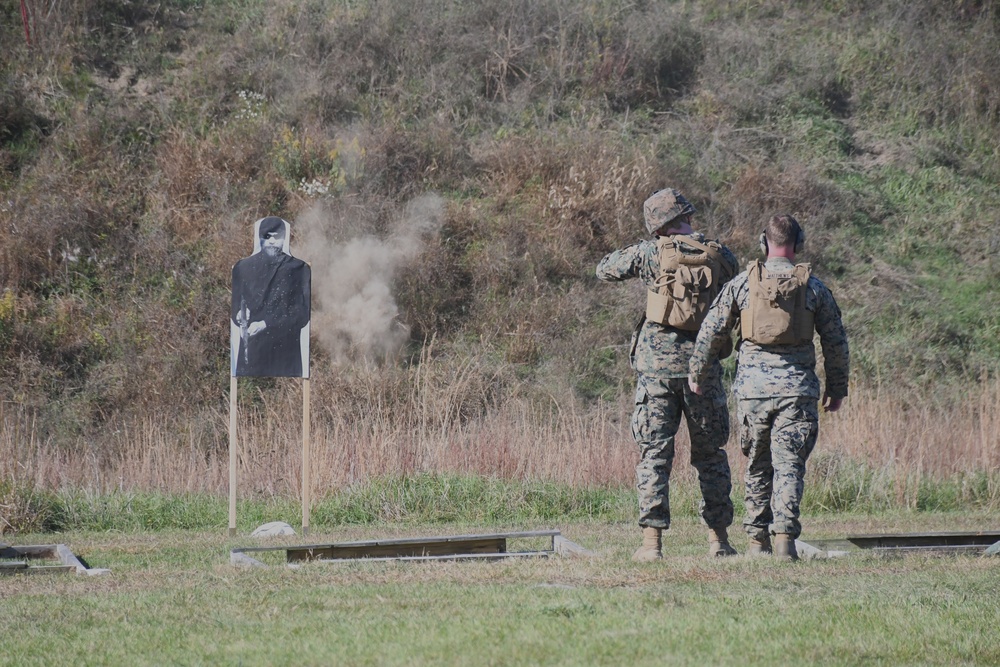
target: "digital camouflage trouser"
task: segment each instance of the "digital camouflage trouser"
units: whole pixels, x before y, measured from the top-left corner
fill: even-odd
[[[682,413],[686,419],[691,442],[691,464],[697,470],[702,497],[700,513],[703,522],[711,528],[726,528],[733,522],[730,469],[727,454],[724,448],[729,436],[729,419],[726,398],[720,384],[705,387],[701,396],[689,391],[686,378],[661,379],[639,374],[632,424],[632,434],[640,449],[641,459],[636,468],[640,526],[666,528],[670,526],[669,495],[669,482],[675,451],[674,444]]]
[[[770,534],[786,533],[797,539],[801,532],[800,505],[803,493],[806,462],[816,443],[818,432],[818,402],[816,398],[798,397],[778,397],[770,399],[740,399],[737,407],[741,449],[748,459],[745,475],[745,498],[746,516],[743,527],[752,538],[760,538]]]

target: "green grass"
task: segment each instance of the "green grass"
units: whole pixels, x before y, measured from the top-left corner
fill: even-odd
[[[596,552],[594,558],[495,562],[310,564],[300,568],[243,569],[228,565],[228,549],[253,544],[251,538],[226,539],[222,531],[82,532],[57,536],[94,566],[112,569],[104,578],[63,575],[0,578],[5,613],[0,616],[0,652],[11,665],[293,664],[380,665],[427,664],[557,665],[768,664],[995,664],[1000,659],[999,610],[994,597],[1000,582],[997,560],[972,557],[893,557],[859,554],[837,560],[788,563],[742,557],[716,561],[706,559],[703,529],[690,519],[678,522],[667,535],[665,561],[638,565],[628,559],[639,537],[631,524],[567,521],[517,524],[516,529],[557,526],[565,536]],[[808,523],[807,534],[827,538],[877,529],[895,532],[995,528],[995,514],[892,514],[831,516]],[[310,543],[508,530],[511,524],[382,524],[313,533]],[[52,536],[25,536],[36,542],[52,543]],[[733,543],[743,552],[745,539],[735,534]]]
[[[544,482],[517,481],[471,476],[425,474],[411,477],[377,479],[313,501],[310,525],[317,530],[332,530],[347,526],[371,526],[389,522],[400,525],[464,523],[503,524],[568,521],[634,522],[636,497],[632,487],[589,488]],[[54,493],[6,482],[0,483],[1,526],[10,532],[119,531],[206,530],[228,526],[228,498],[209,495],[124,492],[101,495],[77,491]],[[893,472],[833,456],[820,455],[811,460],[802,507],[803,516],[826,516],[845,511],[876,513],[891,511],[995,511],[1000,505],[1000,478],[986,471],[964,473],[945,480]],[[237,514],[239,528],[247,531],[267,521],[283,520],[294,526],[301,524],[301,505],[293,498],[272,497],[261,499],[240,499]],[[675,474],[671,490],[672,515],[679,520],[696,520],[700,498],[693,480]],[[732,498],[738,518],[742,516],[742,482],[734,478]]]
[[[616,520],[630,515],[634,501],[632,489],[575,488],[553,483],[511,481],[468,476],[424,475],[406,478],[379,479],[315,501],[311,513],[311,525],[321,528],[348,525],[370,525],[387,521],[407,523],[444,523],[456,521],[506,522],[586,518]],[[123,530],[204,529],[228,525],[228,499],[209,495],[185,494],[171,495],[147,492],[121,492],[103,495],[79,492],[43,493],[21,486],[8,489],[9,485],[0,488],[11,496],[11,506],[24,507],[18,516],[30,517],[22,529],[58,531],[73,530]],[[237,511],[240,526],[250,528],[268,521],[283,520],[297,526],[301,520],[301,507],[293,498],[241,499]]]

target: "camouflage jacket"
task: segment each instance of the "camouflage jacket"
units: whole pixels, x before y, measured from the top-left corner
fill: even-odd
[[[634,356],[632,367],[639,373],[666,378],[687,377],[689,360],[693,349],[696,336],[695,332],[687,332],[647,320],[643,317],[633,337],[632,351]],[[595,273],[600,280],[613,282],[639,277],[648,288],[653,286],[660,270],[656,240],[645,240],[608,254],[598,265]],[[731,251],[722,246],[721,253],[724,261],[730,266],[732,276],[738,271],[738,261]],[[721,367],[717,360],[711,364],[709,371],[713,377],[721,377]],[[696,233],[691,235],[695,240],[704,243],[704,234]],[[694,248],[690,248],[691,252],[699,252]],[[681,246],[682,251],[689,246]]]
[[[734,393],[740,398],[762,398],[784,396],[820,397],[819,380],[815,372],[816,355],[813,341],[798,345],[759,345],[744,339],[740,344],[736,377],[733,387]],[[848,392],[849,354],[847,338],[839,309],[830,290],[815,276],[810,276],[807,286],[806,308],[813,312],[815,329],[819,334],[823,352],[826,381],[826,394],[832,398],[844,398]],[[699,331],[689,366],[691,379],[700,384],[711,377],[711,371],[726,336],[739,323],[740,313],[749,306],[748,272],[744,271],[726,285],[717,297]],[[787,270],[793,265],[786,258],[767,259],[765,266],[772,270]]]

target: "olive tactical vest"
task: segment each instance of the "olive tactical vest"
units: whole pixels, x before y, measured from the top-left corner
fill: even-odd
[[[743,339],[762,345],[788,345],[801,344],[812,341],[814,328],[813,313],[806,308],[807,285],[811,272],[810,264],[797,264],[789,271],[769,271],[761,261],[755,261],[748,266],[748,285],[749,293],[747,309],[741,311],[741,334]]]
[[[705,317],[709,307],[724,283],[732,277],[731,268],[724,262],[718,242],[712,241],[703,244],[688,236],[677,235],[657,238],[660,272],[652,287],[648,289],[646,315],[648,320],[686,331],[697,331]],[[693,253],[682,252],[678,246],[680,242],[698,250]]]

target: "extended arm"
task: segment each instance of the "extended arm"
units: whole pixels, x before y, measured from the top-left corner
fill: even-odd
[[[736,298],[736,294],[740,281],[734,280],[726,284],[713,303],[698,333],[693,353],[689,362],[689,384],[694,393],[700,393],[700,385],[704,380],[712,364],[718,357],[739,316],[739,310]]]
[[[655,245],[647,242],[634,244],[606,255],[597,266],[596,273],[597,278],[603,281],[613,282],[626,280],[632,278],[640,277],[644,264],[644,252],[648,252],[649,248],[644,248],[644,245],[651,245],[655,251]]]

